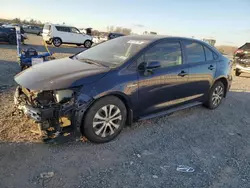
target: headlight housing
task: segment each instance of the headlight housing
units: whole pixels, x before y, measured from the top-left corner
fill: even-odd
[[[56,102],[61,103],[66,102],[72,98],[73,94],[74,91],[72,90],[67,89],[65,90],[58,90],[54,91],[54,95],[56,100]]]

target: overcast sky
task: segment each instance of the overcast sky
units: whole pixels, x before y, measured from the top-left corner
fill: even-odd
[[[212,37],[217,40],[217,44],[234,45],[239,46],[246,42],[250,42],[250,0],[160,0],[73,0],[5,0],[1,2],[0,18],[7,18],[36,19],[44,22],[61,23],[65,22],[66,24],[73,25],[77,27],[91,27],[95,29],[106,31],[108,25],[127,27],[132,29],[136,33],[141,33],[144,31],[155,31],[161,34],[167,35],[184,36],[190,37],[195,35],[195,38]]]

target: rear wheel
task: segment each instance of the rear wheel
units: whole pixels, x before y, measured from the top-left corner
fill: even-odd
[[[10,35],[8,38],[10,44],[15,45],[17,44],[16,37],[15,35]]]
[[[238,68],[237,70],[236,68],[235,72],[235,76],[240,76],[241,73]]]
[[[119,98],[113,96],[109,96],[101,99],[96,102],[89,108],[85,117],[82,129],[84,135],[91,141],[97,143],[102,143],[110,141],[113,139],[120,133],[124,126],[126,121],[127,110],[124,104]]]
[[[62,42],[63,41],[59,38],[54,38],[52,41],[53,45],[56,47],[57,47],[61,46]]]
[[[217,81],[212,87],[210,90],[208,100],[205,104],[209,109],[214,109],[218,107],[220,105],[225,93],[225,88],[224,84],[220,81]]]
[[[45,44],[51,45],[53,43],[49,41],[44,41],[47,43]]]
[[[86,48],[90,48],[92,44],[93,43],[89,40],[86,40],[84,43],[84,47]]]

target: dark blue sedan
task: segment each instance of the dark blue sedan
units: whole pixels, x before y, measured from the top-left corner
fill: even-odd
[[[126,124],[130,124],[135,121],[161,116],[183,109],[202,104],[211,109],[217,108],[221,103],[222,99],[226,96],[232,82],[231,70],[232,62],[223,56],[213,47],[201,41],[187,38],[156,36],[145,36],[129,36],[119,37],[91,48],[67,58],[49,61],[34,66],[18,74],[15,79],[19,85],[15,94],[15,102],[19,109],[39,123],[41,129],[47,131],[48,141],[80,133],[93,142],[100,143],[110,141],[118,135]]]

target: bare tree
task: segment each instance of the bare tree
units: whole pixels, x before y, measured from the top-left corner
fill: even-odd
[[[126,35],[130,35],[132,31],[130,28],[124,28],[119,26],[113,27],[115,26],[108,26],[107,29],[108,32],[113,32],[122,33]]]

